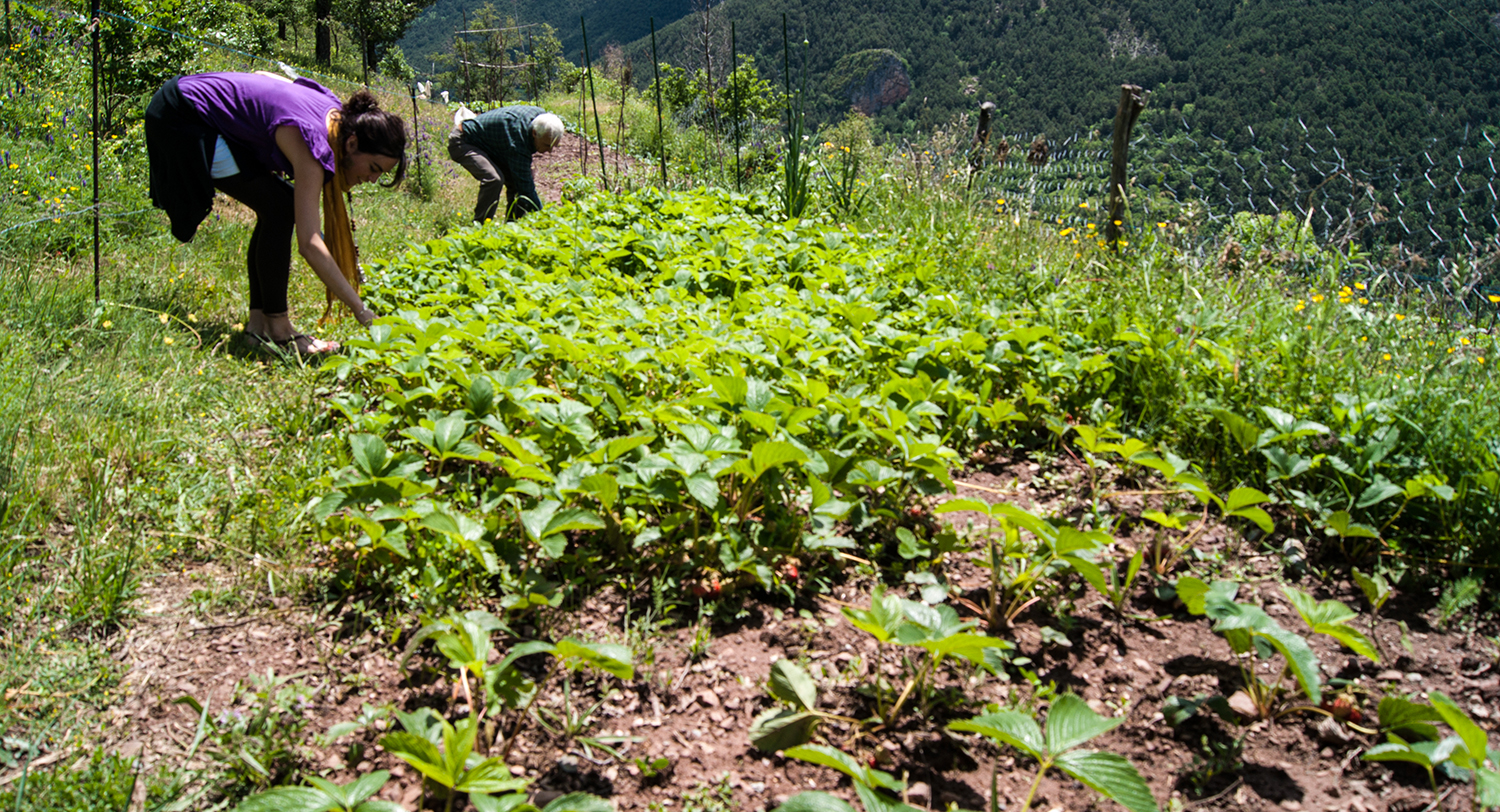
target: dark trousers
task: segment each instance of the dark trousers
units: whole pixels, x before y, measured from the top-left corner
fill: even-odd
[[[505,190],[507,197],[507,213],[512,212],[515,184],[506,176],[503,162],[494,161],[488,154],[478,148],[463,141],[460,130],[456,127],[450,135],[448,146],[449,158],[462,166],[481,183],[473,219],[480,224],[495,217],[501,193]],[[509,213],[507,219],[515,219]]]
[[[249,286],[249,308],[273,315],[288,312],[287,294],[291,257],[291,244],[295,226],[293,188],[288,182],[263,170],[255,169],[213,181],[215,188],[252,209],[257,218],[247,249],[247,267]]]

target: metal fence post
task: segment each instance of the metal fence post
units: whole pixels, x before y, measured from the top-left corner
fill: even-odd
[[[93,212],[93,233],[94,293],[96,305],[100,299],[100,166],[99,148],[100,138],[99,113],[100,49],[100,0],[91,0],[91,15],[92,109],[91,125],[93,148],[92,158]]]

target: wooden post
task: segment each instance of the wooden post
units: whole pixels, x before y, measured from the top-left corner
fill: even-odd
[[[1125,84],[1121,86],[1120,103],[1114,123],[1111,176],[1109,190],[1108,218],[1104,228],[1106,241],[1112,250],[1118,251],[1121,229],[1125,214],[1125,186],[1128,181],[1128,147],[1130,134],[1137,119],[1146,106],[1146,92],[1136,85]]]

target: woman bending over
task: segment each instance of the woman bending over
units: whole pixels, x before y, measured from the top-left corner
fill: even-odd
[[[303,78],[293,81],[267,73],[207,73],[172,78],[157,91],[146,111],[145,126],[152,203],[167,212],[175,238],[188,243],[211,210],[215,188],[246,205],[257,215],[248,247],[249,315],[245,330],[252,338],[304,353],[334,352],[339,345],[300,333],[289,318],[287,299],[291,238],[295,231],[299,253],[328,289],[329,301],[340,300],[363,326],[376,317],[358,296],[359,273],[344,196],[349,188],[388,176],[390,186],[404,178],[406,133],[402,117],[381,109],[372,94],[359,90],[345,103],[319,83]],[[318,228],[321,197],[325,228]]]

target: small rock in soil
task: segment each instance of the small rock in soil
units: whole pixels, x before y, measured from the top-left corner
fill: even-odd
[[[1399,671],[1388,669],[1380,672],[1376,675],[1376,679],[1380,681],[1398,681],[1403,679],[1403,674]]]
[[[926,806],[930,800],[932,795],[930,786],[924,782],[915,782],[909,788],[907,792],[908,800],[910,803],[921,806]]]
[[[576,773],[579,765],[576,757],[569,755],[563,755],[557,759],[556,765],[565,773]]]
[[[1313,733],[1319,742],[1326,745],[1341,745],[1350,741],[1351,735],[1344,725],[1334,718],[1324,716],[1315,724]]]

